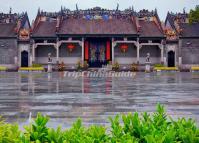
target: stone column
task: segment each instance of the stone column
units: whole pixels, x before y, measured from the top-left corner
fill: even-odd
[[[18,61],[19,61],[17,56],[15,56],[14,59],[14,63],[17,67],[19,65]]]
[[[115,45],[114,38],[112,38],[112,64],[114,64],[114,59],[115,61],[114,56],[114,48],[116,44]]]
[[[161,51],[161,64],[164,64],[164,43],[163,45],[164,41],[162,40],[161,39],[161,44],[159,44],[159,47]]]
[[[137,64],[139,64],[140,54],[140,48],[139,39],[137,39]]]
[[[164,60],[164,66],[168,66],[167,63],[167,58],[165,56],[163,60]]]
[[[32,66],[33,61],[32,56],[31,54],[29,57],[30,63],[29,61],[29,66]]]
[[[57,38],[56,47],[56,53],[57,63],[59,63],[59,40]]]
[[[33,40],[32,49],[32,63],[35,63],[35,50],[36,46],[34,41]]]
[[[179,52],[178,51],[179,59],[179,67],[183,66],[182,65],[182,56],[181,51],[182,45],[182,41],[183,40],[179,39],[178,47],[179,46],[178,48]]]
[[[161,45],[161,61],[162,65],[164,61],[164,47],[162,43]]]
[[[84,62],[84,38],[82,38],[82,62]]]

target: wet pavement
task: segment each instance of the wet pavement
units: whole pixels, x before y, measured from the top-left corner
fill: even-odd
[[[49,115],[51,118],[49,126],[54,127],[61,125],[65,127],[70,127],[71,125],[78,117],[82,118],[85,125],[98,124],[107,125],[108,121],[107,122],[108,117],[120,113],[125,113],[138,111],[139,112],[145,112],[143,111],[151,112],[155,111],[155,107],[158,102],[166,106],[168,114],[175,118],[180,117],[192,118],[196,120],[198,126],[199,124],[199,73],[133,73],[133,77],[96,77],[98,78],[90,77],[65,77],[63,73],[0,73],[0,115],[4,117],[9,122],[18,122],[22,126],[28,123],[30,112],[34,118],[38,112]]]

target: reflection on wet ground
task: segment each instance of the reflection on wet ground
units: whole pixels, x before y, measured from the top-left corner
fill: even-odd
[[[185,116],[194,118],[199,124],[199,73],[134,73],[133,77],[94,78],[80,77],[76,78],[64,77],[64,73],[0,73],[0,115],[7,119],[8,122],[18,122],[21,126],[27,123],[30,112],[31,112],[34,118],[38,111],[39,112],[49,115],[51,119],[49,126],[55,127],[60,124],[68,128],[78,117],[82,118],[86,125],[95,124],[107,124],[107,117],[120,113],[134,112],[136,111],[141,112],[146,111],[151,112],[155,110],[155,106],[157,102],[164,104],[166,106],[168,114],[175,118]]]

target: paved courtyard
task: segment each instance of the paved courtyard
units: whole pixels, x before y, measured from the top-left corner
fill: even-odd
[[[29,116],[35,117],[36,113],[39,112],[49,115],[51,119],[49,126],[55,127],[58,125],[62,125],[65,127],[69,127],[78,117],[82,118],[85,125],[96,124],[107,124],[107,120],[108,116],[112,116],[119,113],[125,113],[138,111],[139,112],[147,111],[150,112],[155,111],[155,106],[157,102],[165,105],[167,109],[167,113],[175,118],[183,116],[187,118],[191,117],[196,120],[199,126],[199,73],[133,73],[133,77],[108,77],[104,78],[100,77],[97,78],[93,77],[68,77],[63,73],[0,73],[0,115],[4,117],[9,122],[18,122],[21,126],[28,123]]]

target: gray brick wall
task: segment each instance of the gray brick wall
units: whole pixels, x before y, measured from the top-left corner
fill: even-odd
[[[133,44],[128,44],[128,49],[126,53],[124,53],[122,52],[120,47],[121,45],[122,44],[117,44],[114,49],[114,53],[115,57],[132,57],[130,58],[135,57],[137,57],[137,49],[135,45]]]
[[[15,57],[18,56],[17,40],[18,39],[0,39],[0,64],[14,64],[15,61],[14,60]]]
[[[182,64],[199,64],[199,39],[182,39],[182,45],[181,49],[182,55]]]
[[[52,57],[56,57],[56,48],[55,50],[54,46],[38,46],[36,49],[35,56],[38,57],[48,57],[48,53],[52,53],[51,54]]]
[[[159,47],[157,46],[142,46],[142,48],[140,50],[140,57],[146,57],[148,52],[149,54],[150,52],[150,57],[161,57],[161,51]]]
[[[75,44],[75,47],[73,51],[71,53],[69,50],[68,51],[67,44],[62,44],[59,49],[59,57],[81,57],[82,55],[82,48],[79,44]]]

